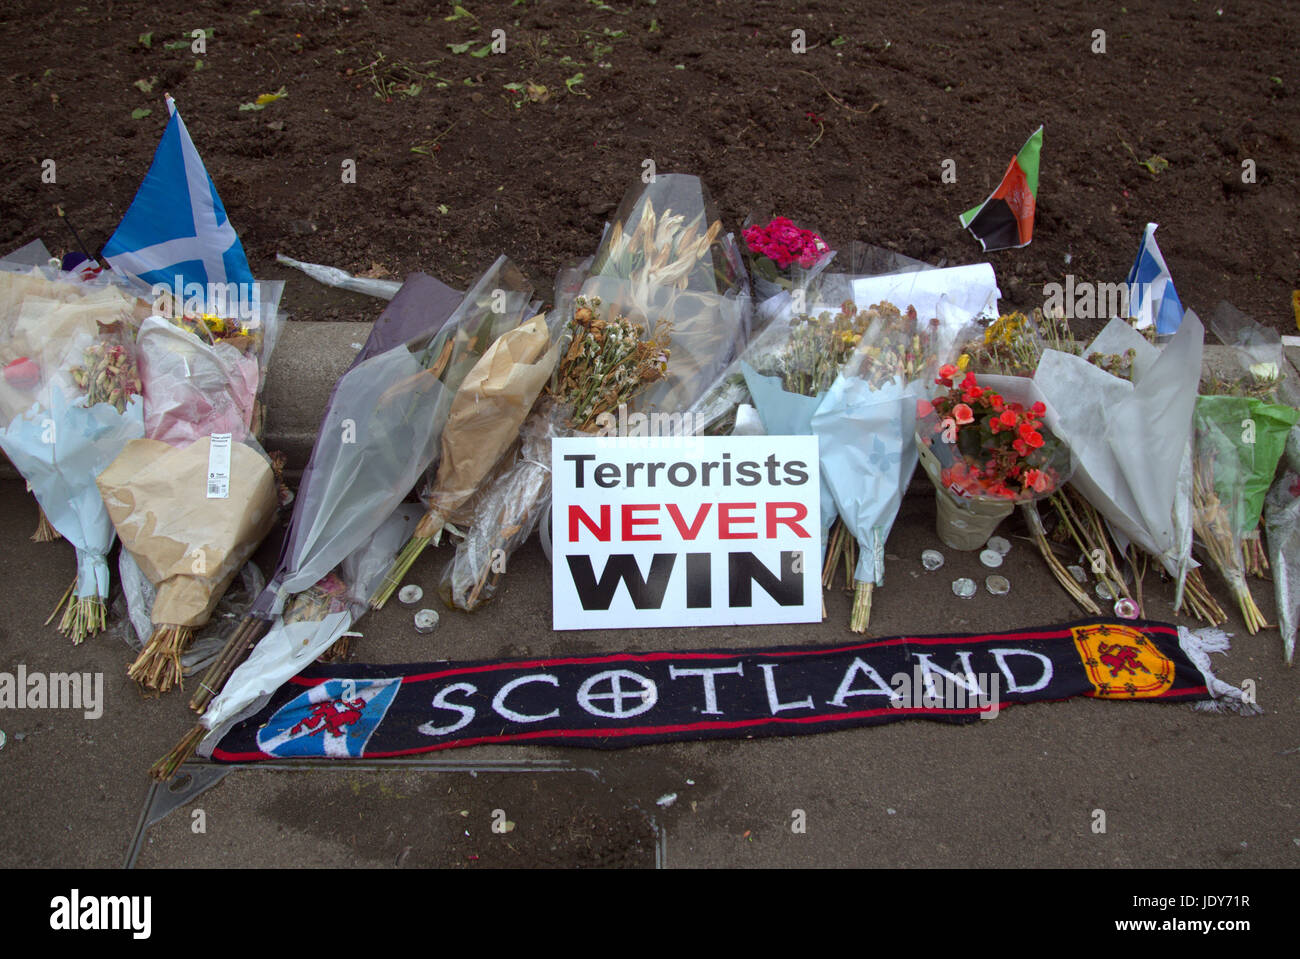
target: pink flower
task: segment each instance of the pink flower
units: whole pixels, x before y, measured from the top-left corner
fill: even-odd
[[[965,425],[973,422],[973,414],[971,408],[962,402],[953,406],[953,415],[958,425]]]
[[[923,418],[928,416],[934,411],[933,403],[923,398],[917,401],[917,418]]]

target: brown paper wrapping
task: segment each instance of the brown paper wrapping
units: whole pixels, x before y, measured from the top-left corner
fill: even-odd
[[[151,618],[156,626],[200,626],[207,622],[211,612],[235,575],[271,529],[277,501],[272,467],[258,451],[244,444],[232,444],[229,495],[226,499],[206,498],[206,484],[211,440],[205,437],[181,449],[150,439],[132,440],[96,481],[119,537],[157,590]],[[194,570],[201,557],[202,573]]]
[[[440,530],[448,515],[471,496],[517,437],[522,424],[558,360],[558,344],[548,348],[550,333],[542,314],[499,336],[465,377],[455,397],[442,436],[441,459],[430,500],[430,511],[417,527],[416,536],[432,536]]]

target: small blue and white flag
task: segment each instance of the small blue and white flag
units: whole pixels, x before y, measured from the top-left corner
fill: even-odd
[[[1139,251],[1127,279],[1130,313],[1137,320],[1136,327],[1141,330],[1155,323],[1157,335],[1172,335],[1179,327],[1183,319],[1184,309],[1177,294],[1168,268],[1154,237],[1157,224],[1147,223]]]
[[[165,99],[171,116],[147,174],[119,226],[102,251],[114,270],[136,276],[150,286],[199,283],[205,291],[209,284],[253,284],[253,278],[241,242],[227,216],[222,203],[170,95]]]

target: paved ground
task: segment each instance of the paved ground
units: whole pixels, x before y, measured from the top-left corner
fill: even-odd
[[[1082,866],[1293,867],[1300,862],[1300,828],[1295,785],[1300,749],[1296,676],[1283,665],[1276,631],[1247,638],[1239,624],[1232,653],[1215,658],[1220,675],[1233,683],[1254,679],[1265,715],[1253,719],[1197,713],[1185,706],[1079,700],[1021,707],[965,728],[918,721],[809,737],[664,745],[610,753],[552,748],[480,748],[444,754],[435,770],[235,771],[211,792],[146,831],[139,867],[239,866],[583,865],[754,866]],[[127,856],[149,786],[145,770],[191,722],[182,696],[143,700],[124,675],[130,654],[120,639],[103,635],[75,649],[43,622],[74,573],[69,546],[28,542],[36,510],[19,482],[0,482],[0,577],[6,584],[0,616],[0,670],[102,672],[104,715],[92,720],[72,711],[0,711],[6,742],[0,754],[7,813],[0,820],[0,866],[118,867]],[[549,567],[535,541],[513,559],[506,591],[475,616],[449,612],[432,636],[418,636],[399,606],[365,618],[358,656],[373,662],[840,640],[846,636],[848,596],[830,596],[828,621],[815,626],[555,634],[550,630]],[[886,588],[878,592],[872,634],[1009,628],[1065,621],[1077,614],[1023,539],[1015,538],[1007,567],[1011,595],[960,601],[948,589],[952,577],[984,573],[974,556],[947,550],[948,564],[936,574],[920,569],[920,550],[936,546],[931,495],[909,496],[889,547]],[[1169,588],[1148,576],[1149,615],[1169,620]],[[420,563],[412,579],[431,591],[443,561],[436,552]],[[1261,587],[1256,595],[1271,618],[1271,593]],[[516,772],[488,768],[505,760],[521,760]],[[1105,833],[1093,832],[1097,809],[1105,812]],[[492,832],[495,819],[515,823],[510,832]],[[805,814],[806,832],[794,831],[796,809]],[[655,802],[671,792],[679,798],[666,809]]]

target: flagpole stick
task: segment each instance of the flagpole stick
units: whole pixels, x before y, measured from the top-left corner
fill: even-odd
[[[80,252],[84,254],[87,258],[93,260],[102,267],[103,265],[99,258],[89,252],[89,248],[83,241],[61,205],[56,205],[56,211],[58,216],[65,224],[71,232]]]

